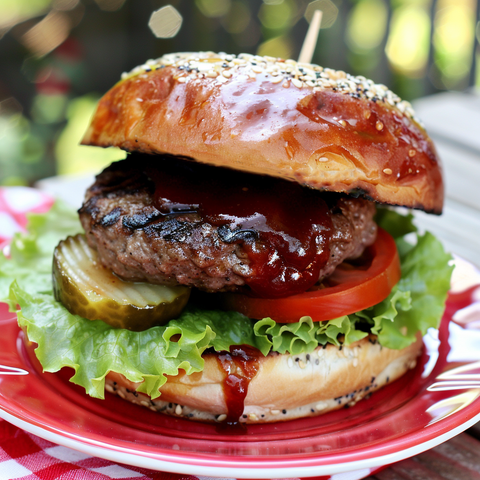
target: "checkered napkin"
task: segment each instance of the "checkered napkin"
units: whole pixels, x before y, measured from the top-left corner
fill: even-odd
[[[117,464],[57,445],[28,433],[0,419],[0,480],[101,480],[114,479],[191,480],[208,480],[204,477],[199,477],[151,471],[147,469]],[[53,200],[49,195],[34,189],[23,187],[12,187],[10,188],[0,188],[0,248],[6,245],[15,232],[24,231],[27,221],[26,214],[30,212],[43,213],[51,207]]]
[[[105,480],[110,479],[137,480],[141,479],[162,480],[195,480],[199,477],[158,472],[153,472],[147,469],[116,464],[109,461],[94,457],[50,442],[42,439],[0,420],[0,480]]]

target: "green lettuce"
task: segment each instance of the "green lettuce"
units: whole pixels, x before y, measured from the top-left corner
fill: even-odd
[[[9,300],[9,288],[15,278],[19,285],[31,294],[52,292],[52,258],[53,250],[60,240],[70,235],[75,235],[82,230],[77,213],[72,207],[64,202],[57,201],[47,214],[30,214],[27,233],[17,233],[11,241],[9,259],[0,250],[0,301],[9,303],[11,308],[16,305]]]
[[[31,215],[28,232],[16,235],[12,242],[10,256],[0,255],[0,300],[8,303],[13,310],[18,306],[18,321],[30,340],[38,345],[35,352],[45,371],[54,372],[66,366],[73,368],[75,373],[71,381],[84,387],[89,395],[104,398],[104,378],[109,371],[119,372],[133,382],[143,382],[139,389],[154,398],[160,396],[159,389],[167,380],[167,375],[177,375],[181,370],[187,374],[202,371],[204,364],[201,354],[208,349],[219,351],[229,350],[231,345],[251,345],[266,355],[271,351],[296,354],[310,352],[320,345],[333,344],[350,344],[363,338],[371,332],[377,335],[381,344],[389,348],[403,348],[413,342],[418,331],[425,333],[431,327],[437,327],[442,316],[452,269],[450,255],[445,253],[439,241],[429,233],[417,237],[416,243],[410,244],[405,241],[405,236],[413,233],[412,215],[402,216],[392,210],[380,209],[376,221],[392,233],[398,245],[402,268],[402,278],[386,299],[377,305],[354,314],[315,324],[310,317],[302,317],[296,323],[279,324],[270,318],[254,321],[238,313],[189,307],[177,318],[160,327],[155,327],[143,332],[135,332],[113,328],[101,321],[90,321],[69,312],[53,298],[51,279],[52,250],[60,240],[81,230],[76,213],[63,203],[57,202],[48,214]]]

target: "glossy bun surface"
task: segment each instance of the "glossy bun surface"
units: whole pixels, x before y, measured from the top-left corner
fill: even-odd
[[[432,142],[416,118],[411,106],[382,85],[376,85],[370,80],[317,66],[259,56],[206,53],[170,54],[136,68],[103,96],[82,144],[102,146],[116,146],[126,150],[187,156],[200,162],[284,178],[318,189],[364,196],[377,202],[441,213],[443,202],[443,187],[441,166]]]

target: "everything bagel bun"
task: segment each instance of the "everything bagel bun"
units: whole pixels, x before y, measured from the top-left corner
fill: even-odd
[[[433,144],[415,116],[411,106],[382,85],[378,85],[367,79],[313,65],[243,54],[238,56],[208,52],[169,54],[136,68],[104,95],[82,143],[104,147],[116,146],[126,150],[148,153],[165,153],[189,157],[199,162],[283,178],[324,191],[343,192],[387,204],[405,206],[439,214],[443,204],[443,187],[440,164]]]
[[[423,345],[420,338],[404,350],[393,350],[381,346],[373,335],[347,346],[340,348],[330,344],[326,348],[318,347],[313,353],[296,355],[272,353],[265,357],[261,356],[255,358],[258,370],[249,385],[239,421],[243,423],[258,423],[275,422],[322,414],[342,407],[351,406],[374,391],[395,380],[414,367]],[[228,409],[224,395],[225,370],[221,367],[216,354],[204,355],[205,365],[204,371],[190,375],[181,374],[175,377],[169,377],[167,382],[161,389],[162,396],[152,401],[146,394],[135,392],[140,384],[134,384],[118,373],[109,373],[106,379],[106,390],[136,404],[145,406],[155,411],[196,420],[223,422],[227,419]]]

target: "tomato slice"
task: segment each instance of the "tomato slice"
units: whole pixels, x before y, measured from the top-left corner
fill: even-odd
[[[239,312],[253,319],[261,319],[269,316],[278,323],[291,323],[296,322],[303,316],[310,316],[314,322],[330,320],[345,315],[354,313],[379,303],[387,297],[401,276],[400,263],[396,246],[394,239],[385,231],[379,228],[376,241],[373,245],[367,248],[359,261],[345,262],[338,266],[335,271],[321,286],[303,293],[279,299],[265,299],[242,294],[230,293],[220,294],[221,307]]]

